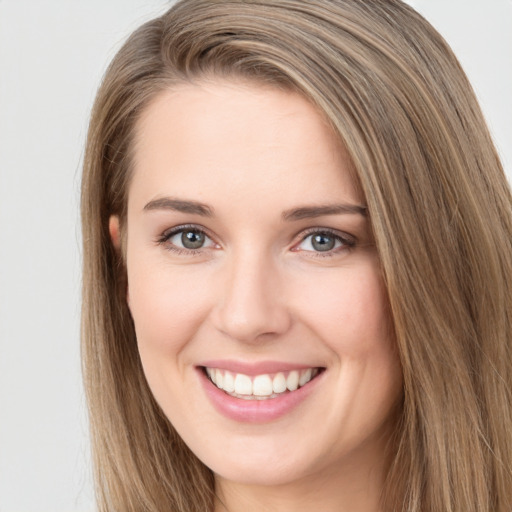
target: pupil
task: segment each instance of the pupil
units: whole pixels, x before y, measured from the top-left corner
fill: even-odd
[[[183,232],[181,238],[183,246],[188,249],[197,249],[203,246],[204,242],[204,234],[196,231],[187,231]]]
[[[313,236],[312,245],[316,251],[328,251],[333,249],[335,245],[335,241],[333,237],[327,234],[318,234]]]

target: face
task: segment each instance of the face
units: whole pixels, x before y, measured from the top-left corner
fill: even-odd
[[[245,84],[219,82],[180,86],[161,94],[150,104],[137,125],[133,177],[129,190],[126,256],[128,279],[128,297],[145,374],[156,400],[189,447],[220,479],[258,484],[283,484],[382,459],[391,412],[401,393],[401,374],[390,333],[389,313],[364,202],[351,177],[350,160],[314,107],[298,94]],[[110,219],[115,239],[118,221]]]

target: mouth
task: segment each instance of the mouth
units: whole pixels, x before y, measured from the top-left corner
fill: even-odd
[[[307,385],[321,374],[326,369],[321,367],[314,367],[255,375],[251,376],[241,373],[232,372],[225,369],[210,367],[202,367],[202,370],[209,380],[221,391],[234,398],[245,400],[266,400],[275,399],[297,391]]]

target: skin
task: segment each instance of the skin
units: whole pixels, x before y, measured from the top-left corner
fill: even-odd
[[[144,112],[136,128],[133,177],[129,191],[125,255],[128,275],[128,301],[135,325],[140,355],[149,385],[158,403],[192,451],[216,474],[217,511],[332,511],[377,511],[388,459],[386,448],[392,427],[394,408],[401,396],[401,372],[392,337],[387,302],[368,217],[363,213],[342,211],[303,218],[283,218],[283,212],[303,207],[345,204],[364,207],[364,200],[354,182],[350,160],[316,109],[298,94],[247,83],[227,83],[219,80],[178,86],[157,96]],[[257,424],[230,420],[213,407],[200,382],[197,365],[208,359],[227,359],[245,362],[274,361],[324,368],[311,393],[290,412],[274,420]],[[169,230],[185,225],[206,231],[205,245],[195,252],[182,246],[181,233],[169,236]],[[210,216],[167,208],[161,198],[200,202],[210,208]],[[332,250],[319,251],[312,244],[311,231],[328,233],[337,242]],[[119,248],[119,219],[112,216],[110,226],[113,243]]]

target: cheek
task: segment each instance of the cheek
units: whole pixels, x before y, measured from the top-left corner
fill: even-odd
[[[394,341],[391,317],[384,285],[377,264],[360,266],[357,272],[342,268],[319,285],[310,286],[302,310],[308,326],[329,348],[332,354],[333,386],[337,406],[332,405],[326,417],[332,425],[343,426],[343,441],[355,446],[363,438],[372,436],[376,430],[384,427],[402,393],[402,372]]]
[[[129,301],[130,310],[134,321],[141,356],[152,353],[178,353],[194,335],[208,313],[211,301],[204,283],[204,276],[199,272],[192,272],[160,265],[147,265],[134,258],[128,265]]]
[[[190,362],[187,358],[187,348],[195,338],[209,312],[211,300],[205,287],[202,275],[160,264],[151,265],[134,257],[127,263],[129,291],[129,305],[134,323],[139,353],[145,376],[156,400],[168,416],[179,422],[188,407],[184,396],[176,390],[180,390],[190,368]]]
[[[389,308],[383,283],[377,265],[370,262],[366,265],[360,264],[356,272],[351,268],[341,268],[325,276],[303,283],[302,301],[299,307],[306,322],[338,356],[358,359],[376,356],[380,353],[387,354],[392,347],[392,332]]]

